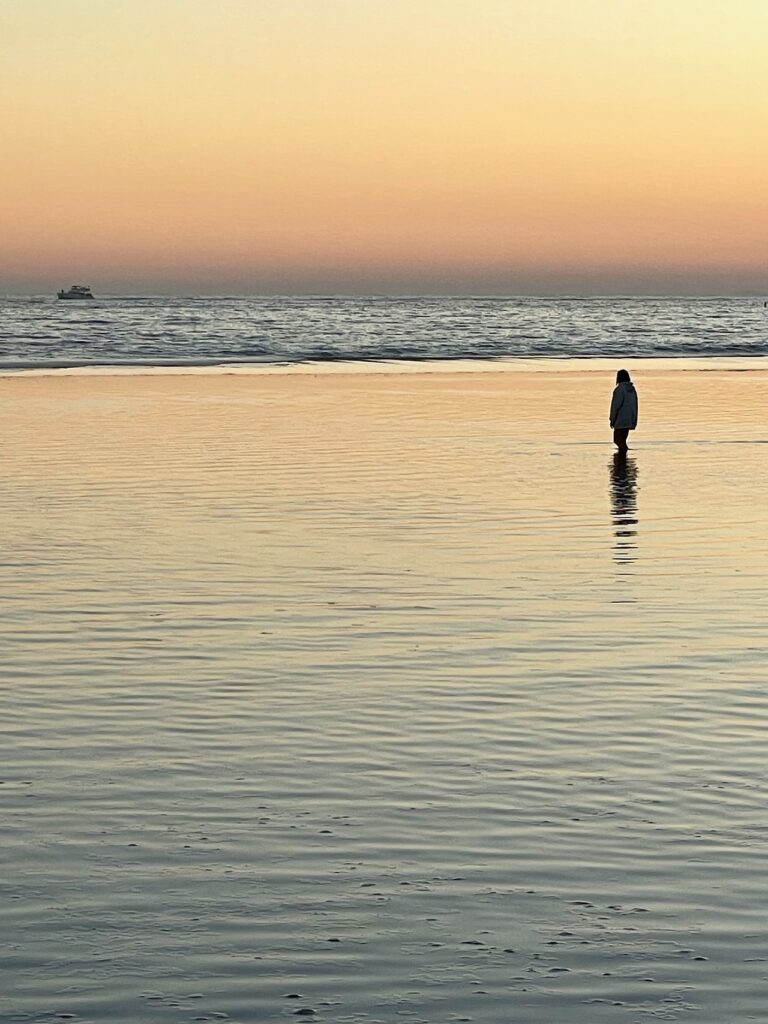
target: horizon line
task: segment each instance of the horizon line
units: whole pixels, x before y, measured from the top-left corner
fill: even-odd
[[[655,292],[649,291],[627,292],[501,292],[412,292],[406,291],[356,292],[314,291],[259,292],[190,292],[186,291],[162,292],[105,292],[94,296],[93,302],[102,299],[161,299],[165,298],[206,299],[429,299],[494,299],[503,300],[529,298],[534,299],[636,299],[640,298],[669,299],[761,298],[768,295],[768,289],[761,291],[747,290],[700,292]],[[58,300],[56,292],[34,292],[11,291],[0,294],[3,299],[21,298]]]

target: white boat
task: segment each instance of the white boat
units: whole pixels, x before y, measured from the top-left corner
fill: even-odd
[[[68,289],[58,291],[57,295],[58,299],[65,300],[84,300],[95,299],[89,286],[81,285],[73,285]]]

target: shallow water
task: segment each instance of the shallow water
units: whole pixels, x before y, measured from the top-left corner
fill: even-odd
[[[622,1022],[687,1019],[714,1024],[763,1019],[768,982],[764,863],[768,849],[765,680],[767,431],[768,373],[648,373],[640,379],[641,429],[627,462],[616,462],[605,439],[606,382],[593,373],[225,378],[49,378],[0,380],[2,604],[4,763],[0,789],[4,892],[1,1020],[157,1021],[318,1019],[339,1021]]]

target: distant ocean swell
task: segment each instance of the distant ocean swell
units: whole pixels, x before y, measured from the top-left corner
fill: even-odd
[[[45,296],[0,299],[0,367],[6,370],[103,366],[204,366],[236,364],[259,366],[323,363],[425,362],[467,360],[694,357],[760,357],[768,355],[768,311],[759,298],[333,298],[98,298],[92,302],[58,302]]]

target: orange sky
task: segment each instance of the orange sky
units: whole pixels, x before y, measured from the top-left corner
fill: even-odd
[[[103,292],[370,292],[735,291],[768,289],[768,2],[764,0],[127,0],[10,0],[0,6],[0,291],[46,291],[82,278]]]

